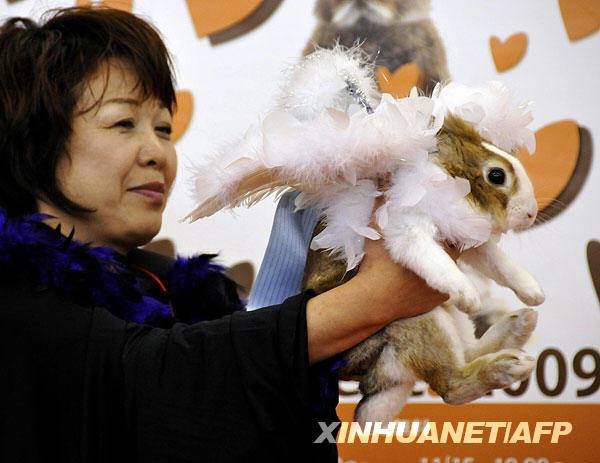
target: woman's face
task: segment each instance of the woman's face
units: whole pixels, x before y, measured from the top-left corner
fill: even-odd
[[[49,204],[39,202],[39,211],[56,217],[65,232],[74,227],[76,240],[110,247],[123,253],[149,241],[159,232],[165,203],[176,174],[176,153],[170,136],[172,120],[169,110],[153,97],[145,99],[136,87],[137,77],[127,66],[117,62],[105,64],[84,86],[82,96],[77,106],[72,124],[72,133],[67,146],[67,152],[58,159],[56,172],[57,184],[66,197],[84,207],[96,211],[78,216],[72,216]]]

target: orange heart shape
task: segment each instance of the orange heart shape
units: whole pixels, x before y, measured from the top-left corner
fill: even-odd
[[[177,106],[173,116],[173,121],[171,137],[174,142],[178,141],[188,128],[193,111],[193,96],[191,92],[187,90],[181,90],[176,93]]]
[[[511,35],[504,43],[496,36],[490,37],[490,46],[491,52],[495,66],[498,72],[502,72],[513,67],[520,62],[524,55],[527,47],[527,35],[522,32]]]
[[[411,62],[404,65],[395,70],[392,74],[386,66],[379,66],[377,70],[377,79],[380,91],[383,93],[389,93],[395,98],[402,98],[408,96],[413,87],[422,88],[424,83],[424,73],[416,63]]]
[[[559,0],[560,10],[569,40],[574,41],[580,39],[597,31],[600,27],[600,0]]]
[[[532,182],[539,209],[542,210],[552,203],[566,187],[573,175],[579,157],[580,147],[580,136],[578,124],[571,120],[564,120],[547,125],[536,131],[536,151],[531,157],[525,148],[520,149],[517,154]]]
[[[103,0],[96,3],[97,6],[104,6],[129,12],[131,12],[132,8],[133,0]],[[92,6],[92,0],[76,0],[76,6]]]
[[[242,21],[260,6],[264,0],[186,0],[187,6],[194,25],[197,36],[201,38],[219,31],[224,30]]]

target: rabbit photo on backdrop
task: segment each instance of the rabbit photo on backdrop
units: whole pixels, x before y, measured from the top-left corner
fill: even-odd
[[[430,0],[316,0],[315,13],[318,23],[303,52],[304,57],[319,48],[334,48],[336,44],[349,48],[358,44],[372,62],[377,66],[385,66],[391,73],[407,63],[415,63],[423,73],[422,88],[430,92],[438,81],[444,83],[451,79],[446,62],[446,52],[441,38],[430,17]]]

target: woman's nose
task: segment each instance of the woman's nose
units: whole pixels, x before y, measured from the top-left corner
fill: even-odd
[[[144,138],[139,148],[138,161],[142,166],[153,166],[162,167],[166,164],[167,158],[167,148],[155,134],[154,136]]]

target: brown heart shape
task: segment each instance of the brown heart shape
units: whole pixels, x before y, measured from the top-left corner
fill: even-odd
[[[197,36],[200,38],[225,30],[241,22],[261,6],[264,0],[186,0],[187,5]]]
[[[597,31],[600,27],[600,0],[559,0],[559,4],[562,17],[565,28],[570,41],[575,41],[587,36]]]
[[[502,42],[498,37],[494,36],[490,37],[490,49],[495,66],[498,72],[503,72],[513,67],[521,61],[525,53],[527,46],[527,34],[520,32],[510,36],[506,41]]]
[[[563,192],[573,177],[579,157],[580,149],[580,132],[577,122],[570,120],[564,120],[552,123],[537,130],[535,134],[536,142],[536,152],[530,156],[526,149],[522,148],[518,151],[517,155],[525,168],[532,182],[540,211],[549,206]],[[584,177],[578,180],[583,181]]]
[[[175,244],[172,239],[166,238],[162,239],[154,240],[142,247],[143,249],[161,254],[166,256],[176,258]]]
[[[590,240],[587,245],[587,256],[588,266],[591,277],[599,302],[600,302],[600,242],[594,240]]]
[[[209,40],[212,45],[216,45],[235,39],[248,33],[261,25],[272,15],[282,2],[284,0],[264,0],[262,4],[249,15],[240,22],[237,23],[227,29],[209,35]]]
[[[227,276],[228,276],[238,284],[238,293],[243,297],[247,297],[249,294],[254,282],[256,272],[252,263],[250,262],[241,262],[234,265],[226,271]]]
[[[425,75],[416,63],[412,62],[403,65],[391,73],[387,67],[383,66],[379,66],[377,70],[377,79],[380,91],[383,93],[389,93],[395,98],[402,98],[408,96],[413,87],[423,88]]]

